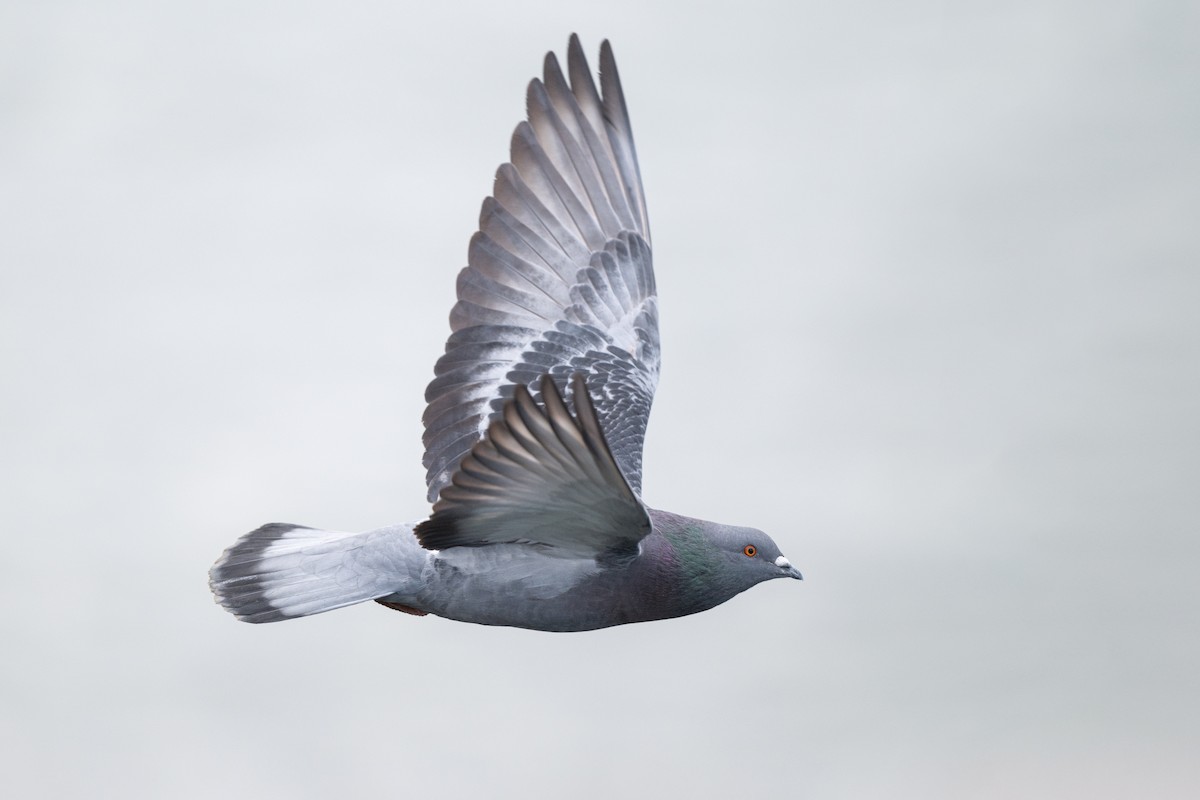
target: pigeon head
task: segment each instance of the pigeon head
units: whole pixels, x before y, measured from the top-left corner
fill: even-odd
[[[769,535],[755,528],[722,525],[715,523],[704,523],[708,537],[724,559],[726,572],[736,576],[746,589],[765,580],[777,578],[789,578],[802,579],[802,575],[781,552]]]

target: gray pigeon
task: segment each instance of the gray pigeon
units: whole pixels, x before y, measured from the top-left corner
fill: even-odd
[[[304,616],[371,600],[405,613],[549,631],[577,631],[681,616],[709,609],[764,580],[801,577],[769,536],[756,529],[723,525],[648,508],[641,499],[641,450],[661,362],[647,213],[630,124],[611,46],[601,44],[598,92],[577,36],[570,37],[566,78],[553,52],[545,57],[543,80],[533,79],[527,90],[528,117],[512,134],[511,161],[498,169],[493,196],[484,201],[450,317],[452,331],[426,393],[424,446],[431,516],[426,521],[358,533],[333,532],[289,524],[268,524],[240,538],[210,569],[210,586],[219,603],[244,622],[268,622]]]

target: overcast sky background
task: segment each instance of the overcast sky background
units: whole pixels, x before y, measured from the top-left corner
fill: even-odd
[[[0,794],[9,797],[476,797],[1188,798],[1200,783],[1200,223],[1200,13],[1192,2],[504,3],[7,3],[0,7],[0,473],[2,480]],[[594,66],[600,38],[612,38],[625,84],[651,213],[665,365],[647,442],[645,495],[652,506],[769,531],[807,579],[771,582],[701,616],[583,634],[544,634],[401,616],[373,604],[274,626],[241,625],[212,603],[205,571],[235,536],[271,520],[358,531],[426,514],[419,434],[423,392],[446,335],[456,271],[545,51],[564,52],[568,33],[578,30]]]

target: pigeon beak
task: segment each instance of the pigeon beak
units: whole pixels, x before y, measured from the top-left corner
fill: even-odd
[[[803,579],[802,575],[799,570],[794,567],[787,558],[781,555],[775,560],[775,564],[783,571],[785,577],[790,577],[799,580]]]

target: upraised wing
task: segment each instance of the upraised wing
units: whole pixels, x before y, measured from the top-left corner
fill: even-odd
[[[587,558],[632,555],[651,527],[647,512],[627,484],[607,445],[582,375],[571,378],[576,417],[571,416],[552,379],[544,375],[540,383],[543,404],[540,408],[524,385],[520,385],[486,435],[462,461],[450,484],[443,488],[430,519],[418,526],[415,533],[423,546],[430,549],[510,543],[545,545],[564,555]]]
[[[584,374],[598,422],[620,472],[633,492],[640,495],[643,440],[659,372],[657,309],[646,209],[627,110],[610,45],[602,43],[598,92],[577,37],[572,34],[568,49],[569,86],[553,53],[546,56],[543,80],[533,79],[527,91],[528,120],[519,124],[512,137],[511,162],[498,168],[493,195],[483,202],[479,230],[471,240],[467,267],[458,275],[458,300],[451,313],[451,333],[426,393],[424,445],[429,499],[435,502],[471,448],[485,435],[519,385],[535,390],[541,375],[549,375],[564,394],[571,374]]]

